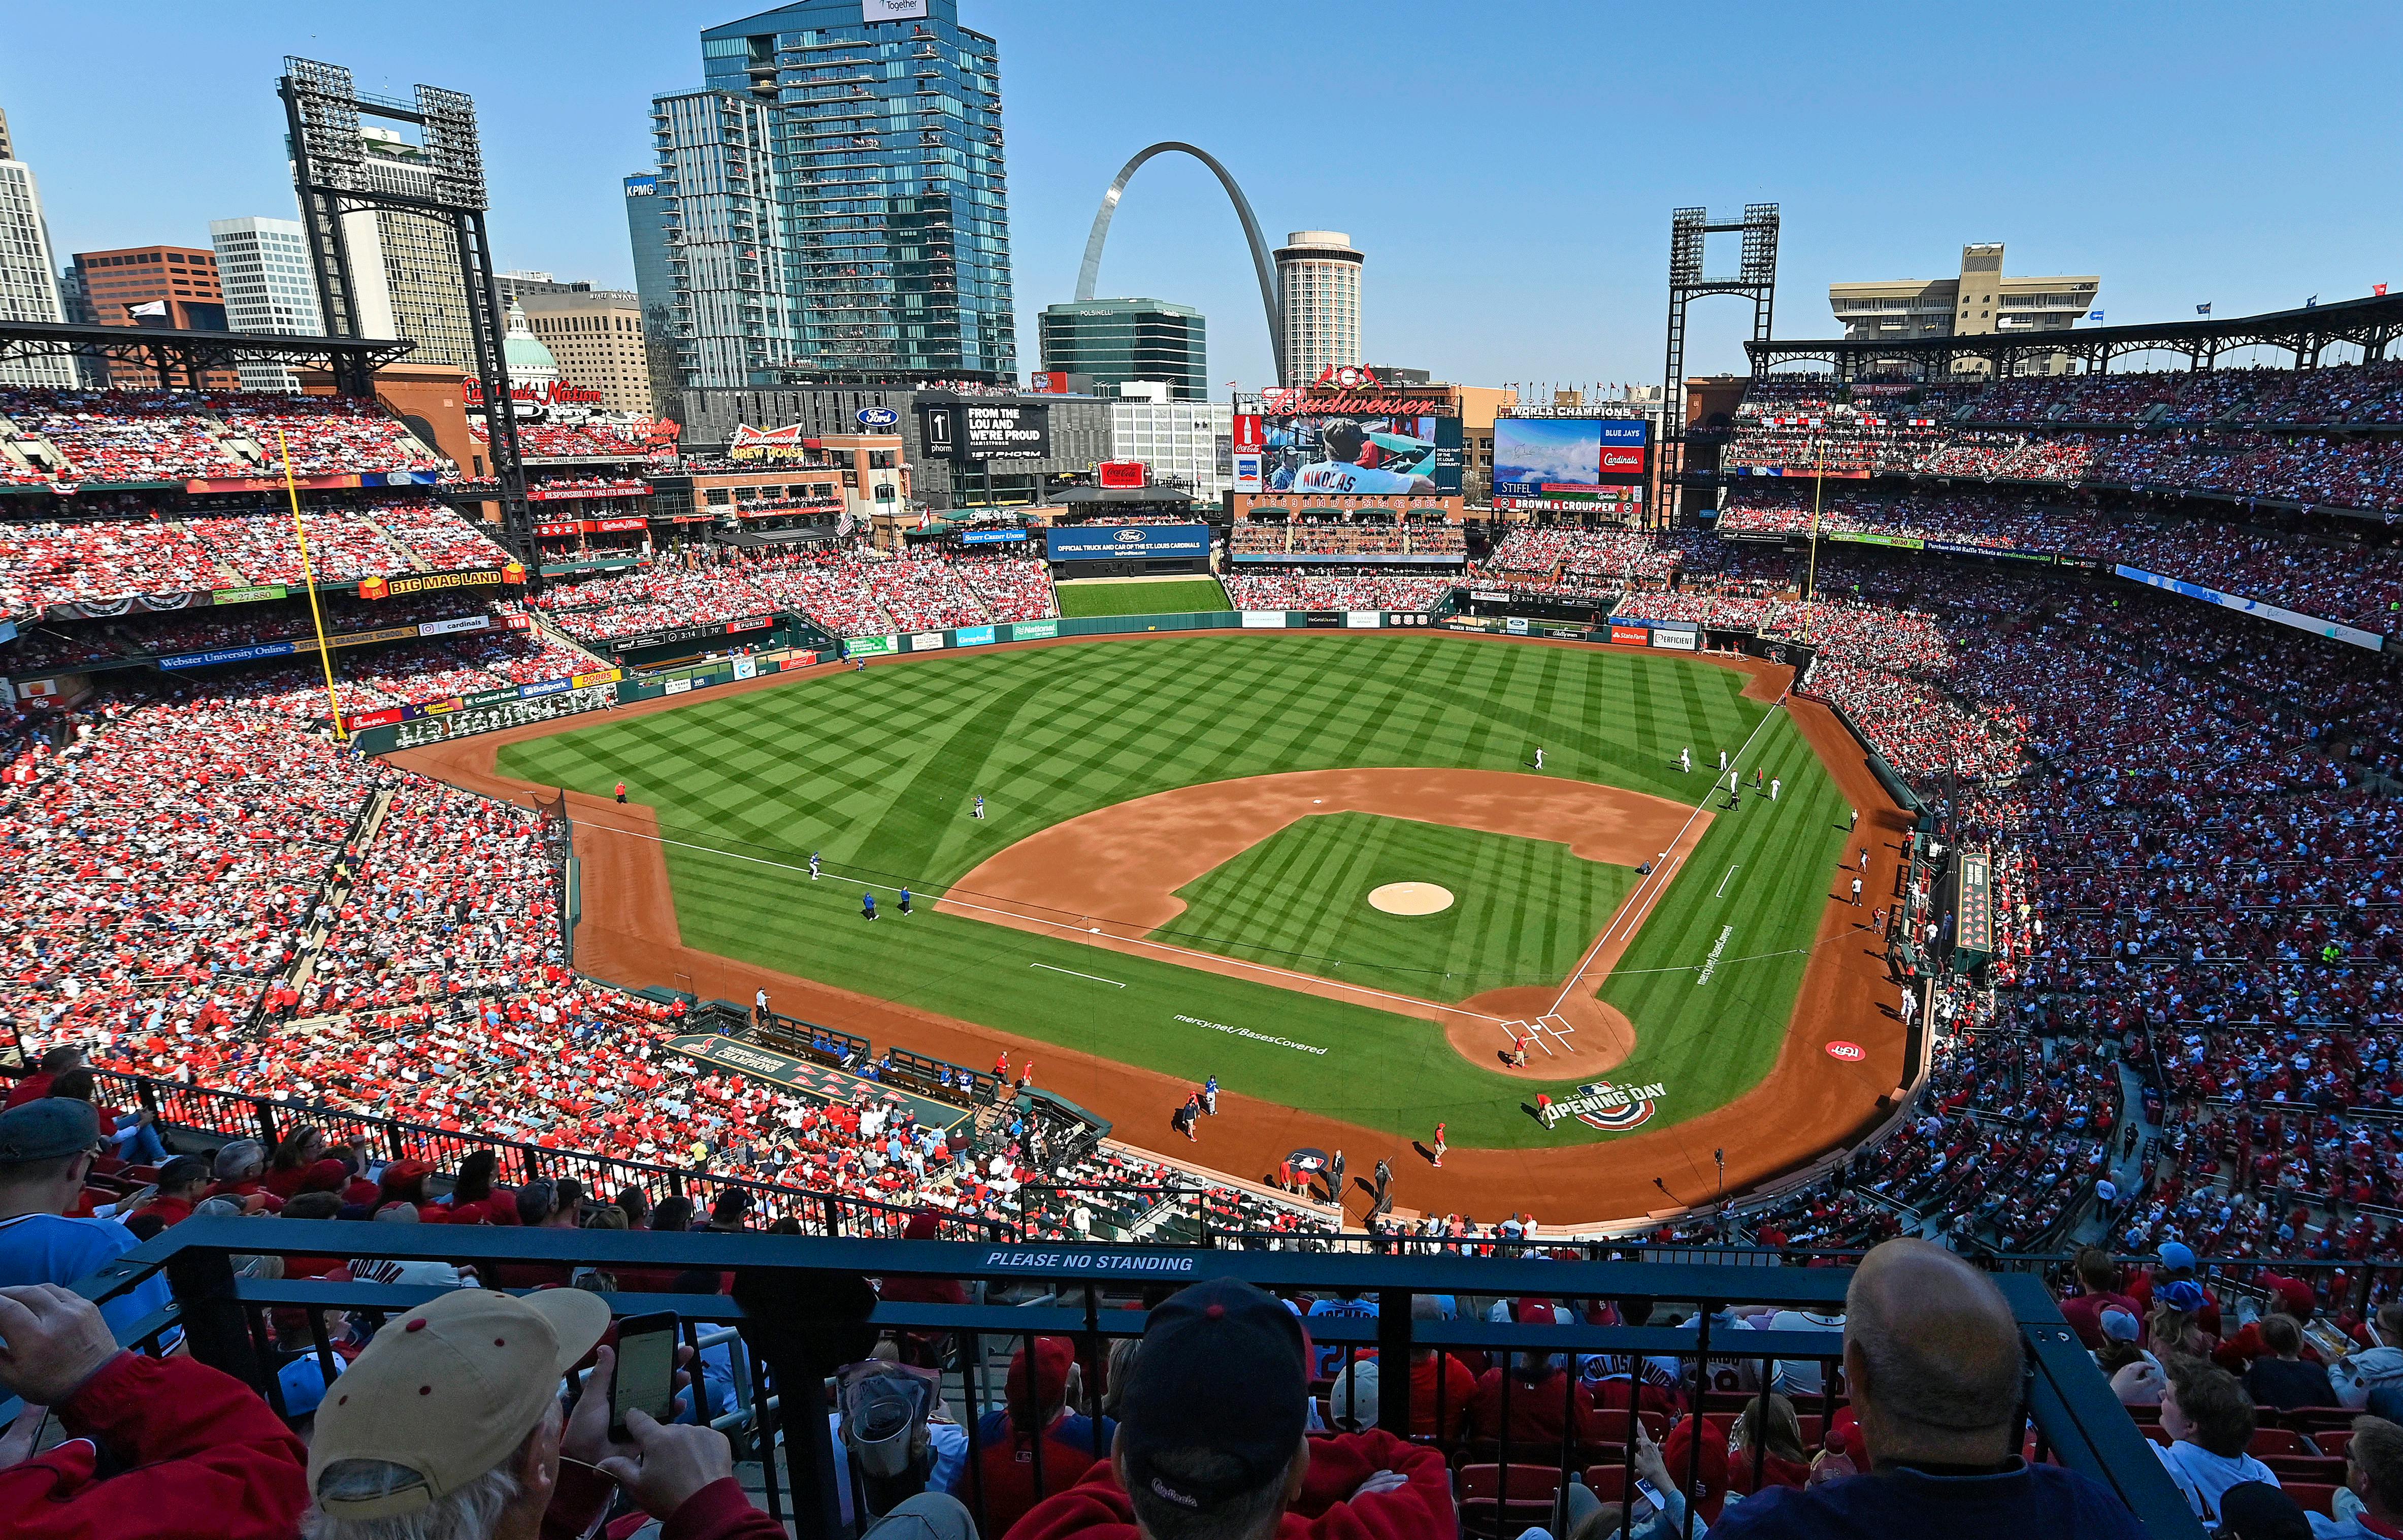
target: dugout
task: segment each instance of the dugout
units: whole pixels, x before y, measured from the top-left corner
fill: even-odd
[[[878,1068],[878,1077],[885,1082],[947,1101],[979,1104],[995,1100],[1004,1085],[993,1075],[908,1049],[896,1047],[887,1049]]]

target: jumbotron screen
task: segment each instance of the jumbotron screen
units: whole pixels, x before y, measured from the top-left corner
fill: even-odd
[[[1363,495],[1457,495],[1461,491],[1461,423],[1458,417],[1408,414],[1367,415],[1329,413],[1269,417],[1265,421],[1264,477],[1268,492]]]
[[[1630,488],[1642,488],[1648,471],[1649,422],[1632,418],[1498,418],[1495,423],[1493,494],[1495,506],[1525,509],[1569,508],[1625,500]]]

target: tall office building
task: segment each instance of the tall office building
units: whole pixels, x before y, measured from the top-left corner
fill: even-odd
[[[1361,364],[1359,326],[1361,271],[1366,257],[1351,245],[1348,234],[1325,229],[1290,232],[1286,245],[1275,251],[1280,287],[1280,321],[1285,340],[1285,385],[1306,385],[1318,380],[1327,368]]]
[[[628,178],[629,215],[647,329],[663,315],[681,388],[774,382],[784,377],[840,381],[1016,378],[1017,366],[996,43],[958,24],[956,0],[802,0],[702,33],[703,90],[653,100],[657,175]]]
[[[552,272],[535,271],[502,271],[494,274],[504,308],[525,296],[533,294],[588,294],[593,291],[592,283],[583,281],[558,281]]]
[[[442,216],[380,207],[345,213],[340,221],[356,293],[358,335],[369,338],[399,338],[418,343],[407,361],[413,365],[444,364],[472,375],[475,367],[458,243],[453,227]],[[372,189],[433,199],[437,193],[435,173],[422,147],[405,140],[397,131],[375,126],[361,126],[365,179]]]
[[[604,410],[649,414],[654,410],[645,353],[641,308],[636,295],[612,290],[563,289],[526,294],[517,301],[533,335],[549,349],[561,378],[568,384],[598,392]]]
[[[2091,310],[2101,284],[2098,275],[2009,277],[2003,275],[2004,243],[1981,243],[1963,246],[1958,278],[1838,284],[1829,285],[1830,307],[1850,340],[1902,340],[1936,336],[2013,334],[2067,330]],[[2062,372],[2068,367],[2063,354],[2050,354],[2022,368],[2030,372]],[[1982,361],[1963,361],[1963,370],[1984,370]]]
[[[0,319],[63,324],[65,318],[52,251],[41,208],[37,184],[32,169],[15,157],[5,116],[0,114]],[[46,357],[0,362],[0,385],[74,387],[79,381],[72,360]]]
[[[298,220],[247,217],[212,221],[209,227],[229,329],[238,332],[303,336],[322,336],[324,326],[302,226]],[[237,366],[244,389],[289,391],[299,387],[290,368],[271,361],[247,361]]]
[[[1145,298],[1060,302],[1046,307],[1037,319],[1043,370],[1088,374],[1098,388],[1133,381],[1165,382],[1176,400],[1207,400],[1209,393],[1205,318],[1191,307]]]
[[[1202,499],[1215,499],[1232,486],[1232,404],[1195,398],[1171,398],[1170,388],[1160,382],[1132,381],[1121,385],[1121,398],[1110,403],[1111,459],[1143,461],[1155,482],[1180,482]]]
[[[713,90],[657,96],[651,104],[658,173],[625,180],[638,286],[649,328],[664,320],[677,389],[771,383],[775,370],[798,357],[799,335],[782,252],[782,223],[773,194],[777,177],[771,142],[771,104],[743,92]]]
[[[222,331],[229,329],[214,250],[160,245],[74,254],[85,302],[95,325],[111,326]],[[139,364],[113,360],[107,367],[108,382],[123,388],[159,385],[157,371]],[[240,376],[229,368],[203,371],[201,383],[211,389],[234,389],[241,384]]]

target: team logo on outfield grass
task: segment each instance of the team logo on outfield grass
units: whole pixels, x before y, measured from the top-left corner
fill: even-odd
[[[1659,1101],[1666,1095],[1663,1082],[1626,1088],[1601,1081],[1581,1086],[1574,1094],[1552,1102],[1543,1108],[1540,1115],[1546,1128],[1550,1129],[1564,1117],[1572,1117],[1600,1131],[1625,1132],[1643,1125],[1654,1116]]]

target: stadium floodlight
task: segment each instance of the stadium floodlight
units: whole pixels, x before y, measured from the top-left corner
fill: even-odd
[[[489,206],[473,99],[462,92],[420,84],[414,88],[420,112],[423,145],[434,176],[438,200],[455,209],[485,211]]]
[[[1659,440],[1660,493],[1653,505],[1656,516],[1663,524],[1675,522],[1684,465],[1685,395],[1685,354],[1688,309],[1694,299],[1712,295],[1731,295],[1753,301],[1753,341],[1767,342],[1771,329],[1780,218],[1778,203],[1746,203],[1741,218],[1712,216],[1706,208],[1690,206],[1673,209],[1664,376]],[[1735,275],[1713,277],[1705,273],[1707,237],[1715,233],[1740,233],[1743,241],[1739,271]]]
[[[365,153],[354,78],[348,68],[287,55],[284,84],[294,106],[300,143],[293,148],[297,157],[305,159],[318,186],[330,190],[355,190],[365,185]]]

